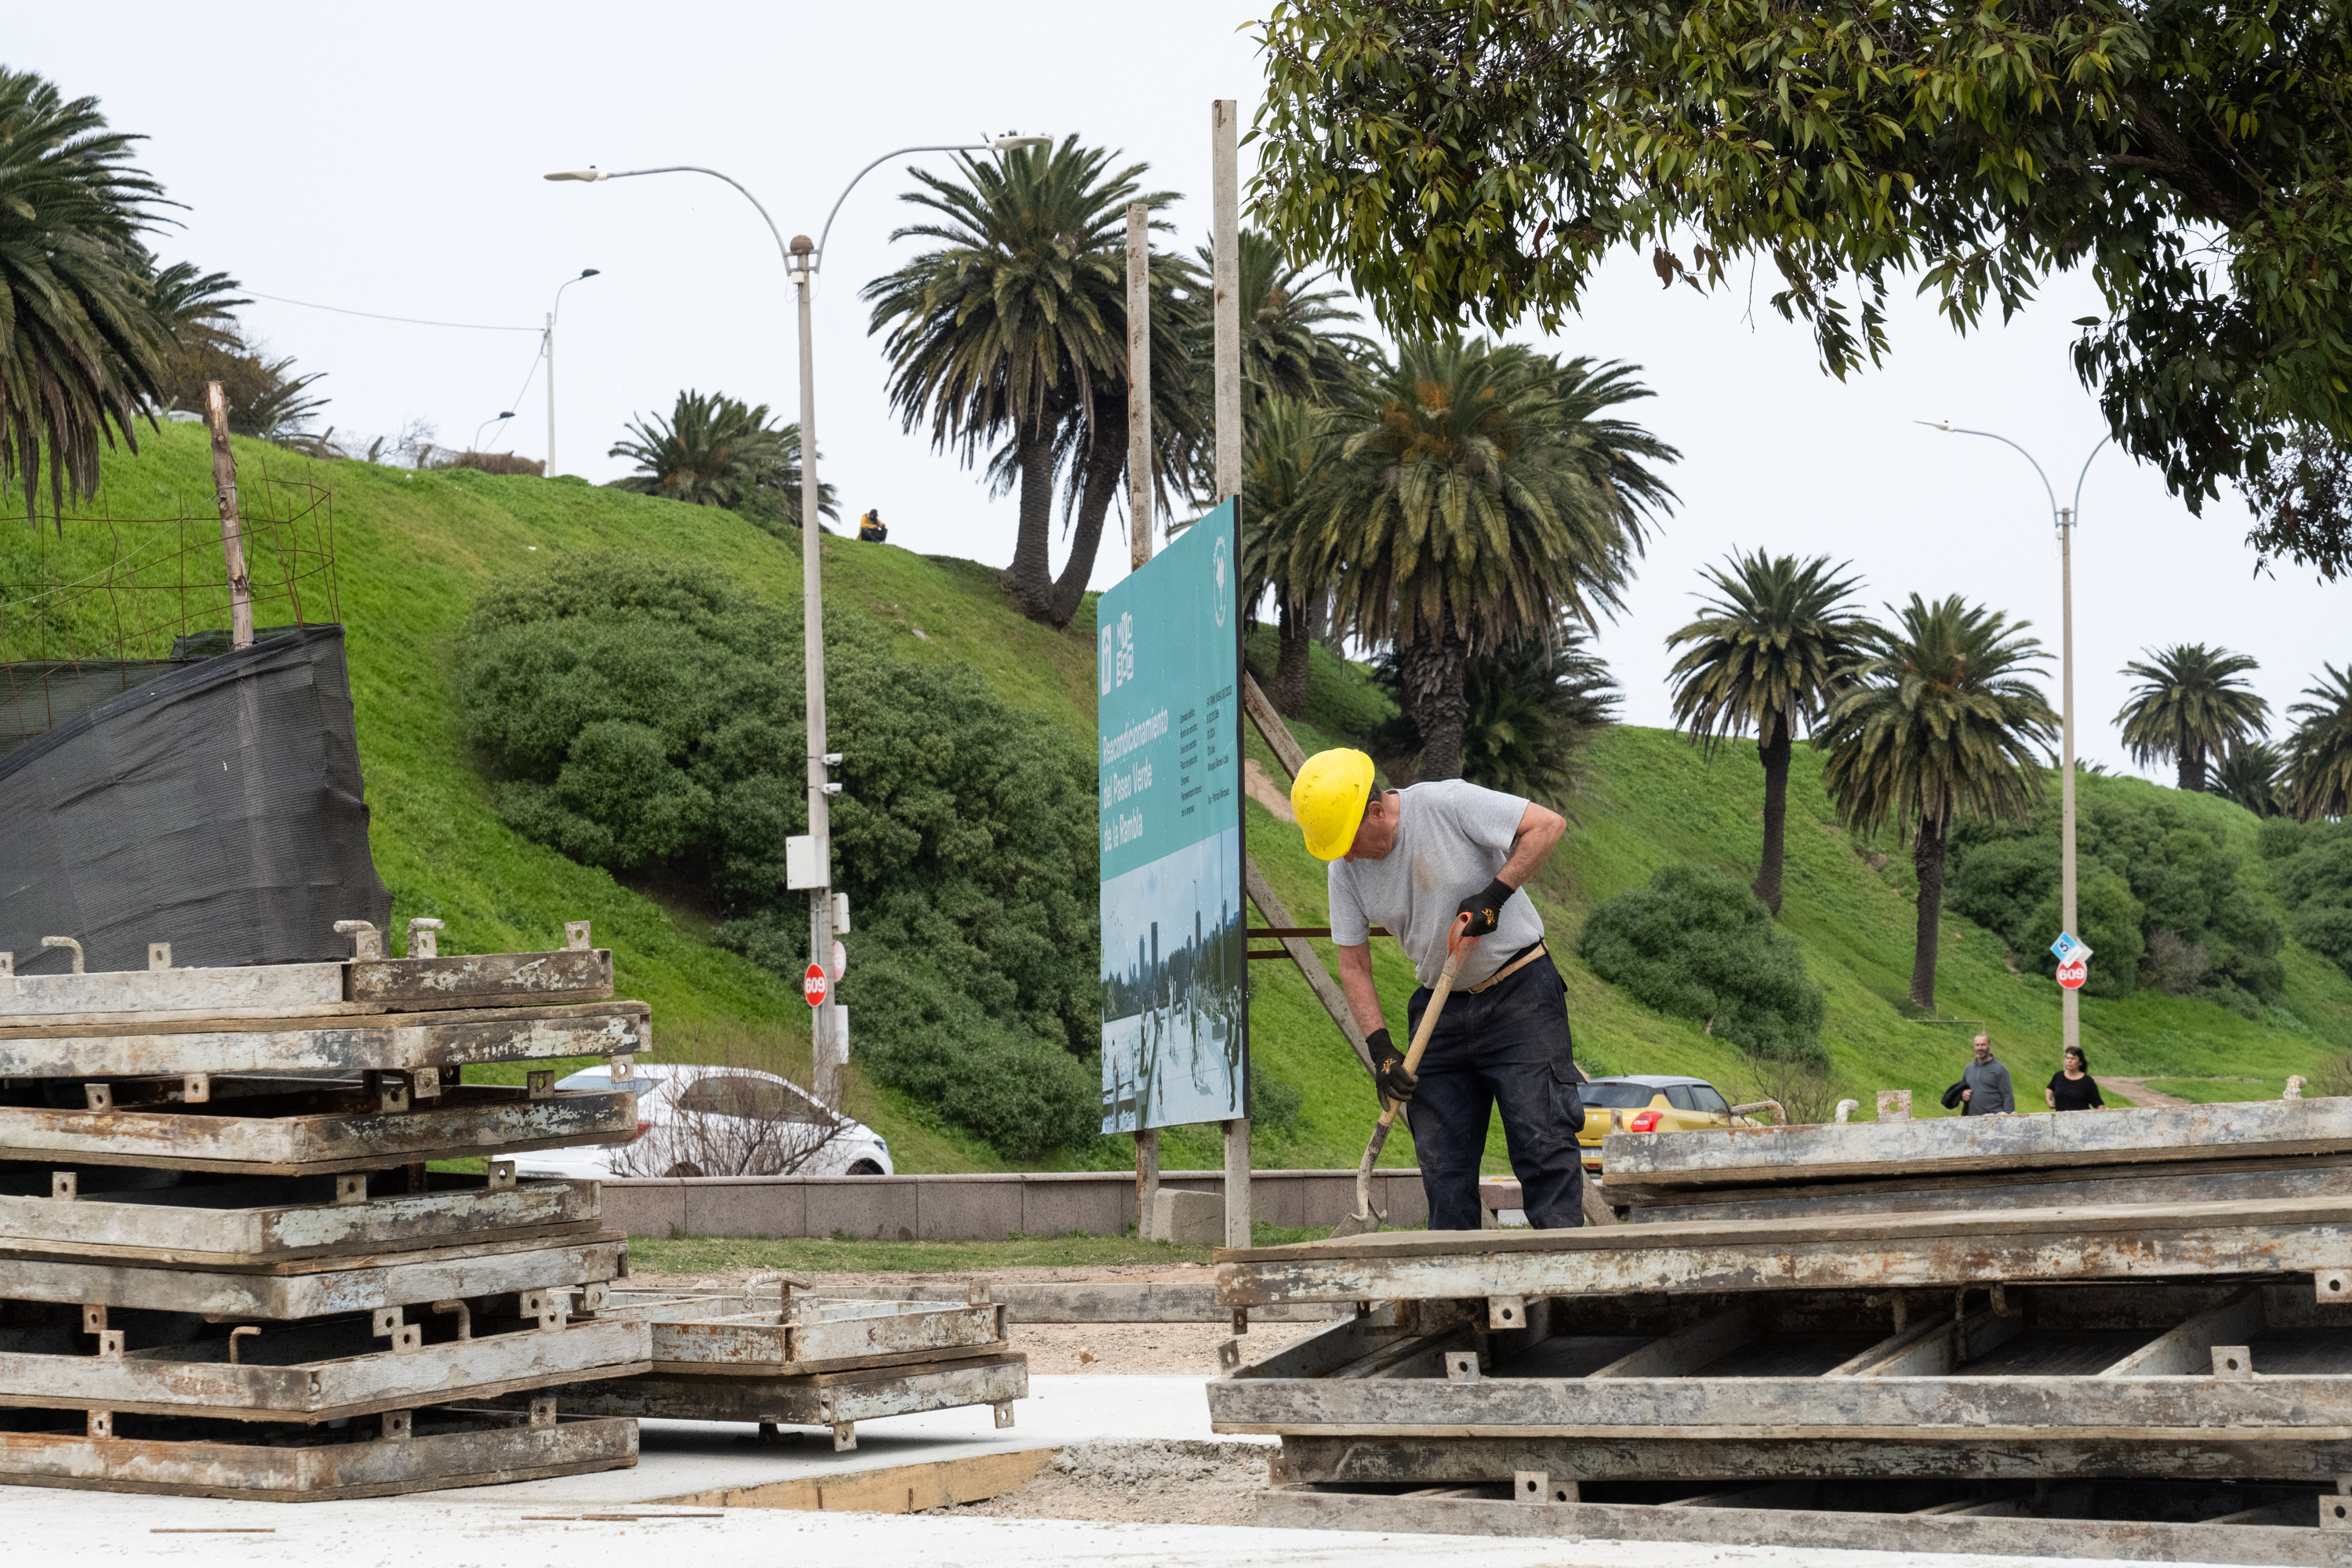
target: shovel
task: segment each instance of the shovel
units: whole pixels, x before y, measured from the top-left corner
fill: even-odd
[[[1357,1210],[1334,1226],[1329,1237],[1338,1240],[1379,1231],[1386,1215],[1372,1209],[1370,1202],[1370,1174],[1402,1105],[1383,1100],[1381,1113],[1356,1173]],[[1465,952],[1478,939],[1463,937],[1471,917],[1466,913],[1458,916],[1448,936],[1448,955],[1409,1047],[1403,1068],[1408,1075],[1416,1072],[1431,1033],[1447,1000]]]

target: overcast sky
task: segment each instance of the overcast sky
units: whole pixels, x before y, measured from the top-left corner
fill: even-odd
[[[33,8],[11,17],[5,60],[98,98],[115,126],[150,137],[141,158],[187,209],[157,247],[289,300],[436,321],[536,327],[564,279],[601,268],[565,295],[558,339],[558,468],[604,481],[626,467],[604,454],[633,416],[667,410],[681,387],[726,392],[797,416],[794,342],[783,270],[760,217],[736,192],[705,176],[670,175],[591,185],[542,182],[550,169],[699,163],[724,169],[759,195],[785,234],[816,232],[845,181],[890,148],[1016,131],[1077,134],[1150,164],[1149,185],[1193,194],[1171,211],[1187,251],[1206,237],[1211,100],[1234,96],[1253,115],[1261,77],[1244,28],[1265,0],[1152,7],[1027,0],[995,5],[409,5],[397,9],[243,3],[200,24],[184,6],[140,4]],[[1635,722],[1666,722],[1664,637],[1689,616],[1698,568],[1736,547],[1831,554],[1864,577],[1869,604],[1958,592],[2031,620],[2056,655],[2059,560],[2042,486],[2024,459],[1996,443],[1921,428],[1930,417],[2001,432],[2032,450],[2066,501],[2105,426],[2067,361],[2072,319],[2101,309],[2088,284],[2065,279],[2018,321],[1957,339],[1926,304],[1898,300],[1890,365],[1842,384],[1820,374],[1808,335],[1769,310],[1769,277],[1710,297],[1661,289],[1644,259],[1627,255],[1608,271],[1582,319],[1543,347],[1637,363],[1656,395],[1635,412],[1684,454],[1670,476],[1682,502],[1653,542],[1624,617],[1601,637]],[[2121,667],[2147,646],[2184,639],[2219,643],[2259,658],[2258,689],[2284,708],[2326,660],[2352,663],[2351,590],[2288,567],[2259,578],[2233,493],[2193,518],[2159,479],[2110,448],[2090,467],[2076,550],[2078,706],[2084,755],[2126,765],[2111,719],[2128,695]],[[898,544],[1002,563],[1011,555],[1015,503],[898,426],[857,289],[917,250],[892,243],[908,163],[945,167],[934,153],[876,169],[841,209],[815,309],[822,468],[851,514],[879,506]],[[457,446],[502,409],[520,413],[489,447],[544,456],[548,413],[536,334],[409,327],[260,300],[244,314],[277,351],[327,374],[325,422],[373,435],[423,418]],[[1116,581],[1126,552],[1107,538],[1094,581]]]

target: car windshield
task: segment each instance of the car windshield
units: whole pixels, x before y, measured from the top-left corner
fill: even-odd
[[[654,1080],[642,1075],[615,1084],[607,1068],[599,1067],[577,1072],[559,1081],[555,1087],[562,1090],[609,1091],[616,1089],[634,1091],[642,1095],[650,1092],[655,1087]]]
[[[677,1107],[682,1112],[720,1115],[763,1121],[819,1122],[820,1112],[785,1085],[773,1079],[721,1072],[698,1073],[677,1096]]]
[[[1589,1082],[1580,1087],[1580,1097],[1585,1105],[1609,1109],[1633,1109],[1649,1106],[1657,1091],[1647,1086],[1629,1083]]]

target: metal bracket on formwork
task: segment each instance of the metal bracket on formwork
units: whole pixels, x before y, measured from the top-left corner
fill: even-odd
[[[65,949],[70,952],[70,973],[77,974],[85,973],[84,952],[82,946],[75,938],[58,936],[45,936],[40,939],[40,945],[45,949]]]
[[[832,1422],[832,1431],[835,1452],[854,1451],[857,1446],[855,1421]]]
[[[517,1163],[511,1159],[495,1160],[486,1162],[486,1184],[488,1190],[497,1191],[511,1190],[517,1184]]]
[[[1248,1311],[1247,1308],[1234,1308],[1232,1312],[1232,1331],[1236,1335],[1246,1334],[1249,1329]]]
[[[537,1327],[543,1331],[562,1330],[568,1321],[570,1299],[568,1289],[543,1289],[518,1292],[518,1317],[537,1320]]]
[[[125,1352],[125,1331],[118,1330],[100,1330],[96,1336],[98,1343],[95,1354],[101,1358],[121,1359]]]
[[[382,1420],[381,1439],[386,1441],[406,1441],[413,1437],[414,1411],[384,1411]]]
[[[87,1110],[93,1112],[106,1112],[113,1110],[112,1085],[100,1083],[89,1083],[84,1085]]]
[[[540,1101],[552,1098],[553,1092],[554,1075],[551,1069],[529,1071],[526,1076],[527,1093],[530,1100]]]
[[[2215,1345],[2210,1347],[2212,1375],[2217,1379],[2231,1381],[2251,1381],[2255,1377],[2249,1347]]]
[[[441,1076],[442,1070],[439,1067],[425,1067],[415,1069],[411,1075],[411,1093],[417,1100],[436,1099],[440,1097],[442,1085]]]
[[[2315,1300],[2322,1302],[2342,1302],[2352,1300],[2352,1272],[2341,1270],[2315,1271],[2314,1283]]]
[[[1444,1352],[1444,1363],[1446,1378],[1449,1382],[1475,1383],[1482,1379],[1478,1353],[1474,1350]]]
[[[600,1281],[583,1284],[571,1293],[572,1315],[588,1318],[606,1310],[610,1303],[610,1285]]]
[[[1517,1296],[1494,1296],[1487,1299],[1487,1327],[1491,1330],[1515,1330],[1526,1327],[1527,1309],[1524,1298]]]
[[[634,1078],[634,1059],[629,1055],[612,1056],[608,1062],[608,1074],[614,1084],[617,1085],[627,1082]]]
[[[398,1307],[374,1309],[372,1315],[372,1332],[374,1337],[389,1338],[391,1353],[398,1356],[411,1353],[422,1348],[422,1326],[404,1324],[403,1309]]]
[[[455,1314],[457,1319],[457,1337],[461,1343],[472,1340],[470,1308],[461,1298],[431,1302],[431,1310],[438,1314]]]
[[[414,1162],[402,1166],[405,1180],[404,1184],[406,1192],[413,1194],[426,1194],[430,1189],[429,1168],[425,1162]]]
[[[410,1084],[406,1073],[382,1069],[370,1069],[363,1074],[364,1091],[376,1100],[379,1114],[406,1113],[410,1105]]]
[[[91,1410],[87,1412],[86,1437],[92,1439],[110,1439],[113,1437],[112,1411]]]
[[[82,1308],[82,1332],[95,1334],[105,1331],[108,1323],[108,1308],[102,1304],[84,1304]]]
[[[168,971],[173,967],[172,946],[170,942],[150,942],[148,946],[148,968],[150,972]]]
[[[383,935],[372,922],[362,920],[347,920],[335,922],[333,928],[336,933],[352,936],[354,945],[353,960],[358,961],[382,960],[385,957]]]
[[[1518,1470],[1514,1473],[1513,1498],[1516,1504],[1540,1505],[1549,1501],[1550,1486],[1549,1473],[1544,1471]]]
[[[590,951],[593,947],[591,937],[591,923],[588,920],[565,922],[566,950],[571,951]]]
[[[182,1101],[185,1104],[201,1104],[210,1102],[210,1073],[192,1073],[183,1075],[182,1089]]]
[[[60,1171],[52,1173],[52,1198],[58,1200],[73,1201],[78,1199],[78,1173]]]
[[[363,1204],[368,1201],[369,1176],[364,1173],[349,1173],[335,1174],[334,1202],[338,1205]]]
[[[534,1427],[552,1427],[558,1424],[557,1398],[551,1396],[541,1396],[530,1399],[529,1408],[529,1425]]]
[[[417,917],[407,923],[407,949],[405,956],[411,959],[437,957],[437,931],[443,928],[443,921],[434,918]]]
[[[1242,1347],[1238,1340],[1229,1340],[1219,1343],[1216,1350],[1221,1372],[1229,1373],[1236,1370],[1242,1363]]]
[[[2318,1500],[2319,1528],[2324,1531],[2352,1532],[2352,1497],[2342,1492],[2343,1479],[2339,1479],[2339,1492],[2334,1495],[2322,1494]]]
[[[227,1339],[228,1362],[232,1366],[240,1364],[239,1354],[239,1340],[247,1337],[257,1337],[262,1330],[257,1325],[243,1325],[232,1329]]]
[[[1015,1424],[1013,1403],[1010,1401],[1002,1401],[993,1405],[994,1425],[999,1429],[1013,1428]]]
[[[2021,1308],[2012,1308],[2006,1301],[2004,1281],[1994,1281],[1989,1288],[1991,1310],[1996,1315],[2003,1317],[2018,1316],[2021,1311]]]

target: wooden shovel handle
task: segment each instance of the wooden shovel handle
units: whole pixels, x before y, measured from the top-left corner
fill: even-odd
[[[1409,1075],[1416,1072],[1434,1026],[1452,990],[1464,957],[1478,939],[1463,936],[1471,917],[1465,913],[1458,916],[1449,935],[1447,958],[1411,1042],[1402,1069]],[[1402,1107],[1399,1102],[1384,1101],[1380,1124],[1384,1128],[1391,1124]]]

